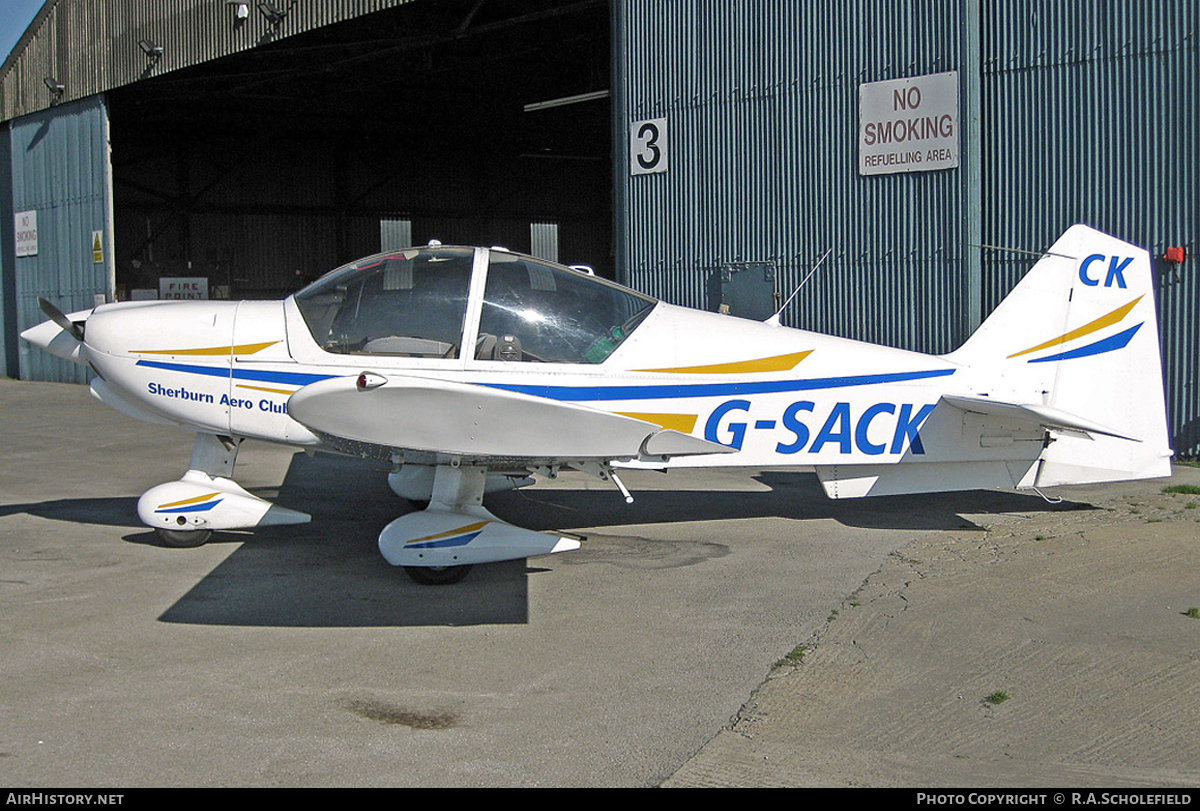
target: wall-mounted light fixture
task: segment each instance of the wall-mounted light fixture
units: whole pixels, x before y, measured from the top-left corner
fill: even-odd
[[[282,11],[271,3],[264,0],[257,4],[258,9],[269,22],[273,25],[279,25],[286,16],[286,12]]]
[[[239,24],[249,16],[249,2],[246,0],[225,0],[226,4],[235,8],[234,9],[236,24]]]
[[[148,39],[139,39],[137,42],[138,46],[147,57],[147,62],[141,74],[140,78],[145,79],[150,76],[158,65],[162,57],[164,51],[163,47]]]
[[[51,104],[56,104],[60,101],[65,90],[65,86],[54,77],[48,76],[43,79],[43,82],[51,92],[53,96]]]
[[[140,39],[137,43],[139,47],[152,61],[156,61],[162,57],[164,50],[162,46],[158,45],[151,40],[147,39]]]

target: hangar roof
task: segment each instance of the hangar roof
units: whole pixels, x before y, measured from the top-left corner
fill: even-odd
[[[343,23],[353,23],[348,34],[306,41],[307,54],[294,54],[283,69],[294,72],[297,58],[311,66],[333,62],[339,70],[390,55],[408,59],[427,47],[450,38],[499,29],[520,20],[561,14],[598,3],[519,3],[508,0],[325,0],[318,2],[288,0],[47,0],[0,70],[0,122],[99,93],[257,49],[270,51],[296,36]],[[370,16],[406,5],[422,6],[421,15],[438,17],[438,24],[420,33],[397,30],[395,25],[372,26]],[[266,64],[256,76],[242,76],[246,83],[271,82],[279,73]]]

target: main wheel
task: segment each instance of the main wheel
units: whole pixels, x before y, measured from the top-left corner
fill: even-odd
[[[175,530],[164,528],[155,528],[157,533],[165,546],[173,548],[195,548],[204,545],[212,535],[212,530]]]
[[[459,565],[461,566],[438,567],[404,567],[406,574],[415,582],[422,585],[450,585],[460,581],[472,570],[472,565]]]

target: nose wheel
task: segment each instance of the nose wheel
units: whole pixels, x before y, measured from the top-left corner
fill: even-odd
[[[165,546],[172,548],[195,548],[204,545],[212,535],[212,530],[176,530],[164,528],[156,528],[155,530]]]
[[[472,565],[462,565],[458,566],[438,567],[403,567],[407,575],[415,582],[421,585],[451,585],[460,581],[473,569]]]

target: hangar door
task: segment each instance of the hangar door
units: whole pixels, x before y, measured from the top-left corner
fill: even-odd
[[[110,168],[107,113],[104,98],[97,96],[11,121],[10,144],[14,252],[11,292],[15,299],[16,329],[6,326],[5,341],[18,341],[19,376],[24,379],[86,383],[87,368],[54,357],[19,342],[19,331],[46,320],[36,300],[42,296],[67,313],[88,309],[109,299],[112,287]]]
[[[612,275],[611,38],[608,0],[489,2],[447,0],[416,0],[272,41],[183,69],[151,76],[109,92],[116,233],[116,291],[119,298],[152,298],[164,277],[206,278],[211,298],[262,299],[284,296],[329,269],[385,248],[428,243],[498,245],[593,268],[602,275]]]

